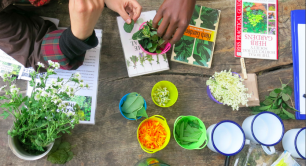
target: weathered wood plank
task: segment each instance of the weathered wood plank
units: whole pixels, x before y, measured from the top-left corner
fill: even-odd
[[[122,97],[127,93],[135,91],[143,95],[148,105],[147,111],[149,116],[156,115],[161,115],[166,118],[172,132],[173,130],[173,124],[176,118],[181,115],[193,115],[199,117],[207,127],[222,120],[232,120],[241,125],[244,119],[252,114],[249,108],[242,108],[238,111],[232,111],[229,107],[217,104],[210,100],[206,93],[206,81],[209,77],[173,75],[157,75],[127,78],[111,81],[99,81],[100,86],[98,94],[98,105],[96,113],[96,123],[94,126],[88,125],[78,125],[73,131],[72,135],[65,135],[63,139],[77,145],[73,150],[76,155],[74,159],[65,165],[113,165],[111,166],[131,165],[135,164],[139,159],[152,156],[160,158],[167,162],[168,164],[177,166],[190,165],[223,165],[225,157],[215,153],[206,148],[202,150],[184,150],[177,144],[172,135],[170,142],[166,148],[161,151],[154,154],[148,154],[142,151],[137,141],[136,133],[138,126],[143,119],[136,121],[127,121],[120,113],[118,107],[118,103]],[[172,82],[176,85],[179,92],[179,97],[177,103],[168,108],[161,108],[155,105],[150,96],[151,89],[155,83],[162,80],[167,80]],[[7,146],[7,136],[6,132],[12,123],[12,119],[4,121],[0,119],[1,126],[0,131],[0,156],[4,156],[0,159],[0,165],[47,165],[51,165],[44,159],[33,162],[26,162],[21,160],[14,156]],[[268,94],[270,90],[279,86],[279,77],[284,82],[288,82],[292,77],[292,68],[288,68],[272,72],[266,73],[258,77],[259,89],[261,99]],[[305,126],[305,121],[288,120],[284,121],[286,131],[292,128],[296,128]],[[277,150],[282,150],[281,143],[276,146]]]

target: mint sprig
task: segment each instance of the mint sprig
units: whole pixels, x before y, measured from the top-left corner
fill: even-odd
[[[261,112],[266,111],[272,112],[276,114],[282,119],[295,119],[295,115],[288,111],[290,110],[295,111],[299,111],[294,108],[293,103],[291,97],[293,91],[291,87],[288,85],[290,82],[290,80],[287,84],[283,84],[281,80],[280,79],[282,86],[281,88],[277,88],[270,92],[269,96],[265,96],[265,100],[264,101],[260,103],[260,106],[254,107],[250,107],[250,110],[251,108],[253,114],[257,114]],[[286,102],[289,102],[290,99],[292,107],[291,105]]]

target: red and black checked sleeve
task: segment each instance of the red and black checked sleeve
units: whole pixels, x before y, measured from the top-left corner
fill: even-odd
[[[93,32],[86,42],[80,40],[73,35],[71,31],[71,30],[70,26],[67,30],[57,30],[50,33],[46,35],[45,36],[42,43],[42,49],[43,57],[45,61],[51,60],[51,61],[60,63],[61,67],[61,69],[70,70],[74,70],[78,68],[78,67],[82,65],[84,60],[86,51],[97,46],[98,44],[98,40],[96,36],[94,30]]]

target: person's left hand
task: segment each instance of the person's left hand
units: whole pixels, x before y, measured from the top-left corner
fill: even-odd
[[[154,28],[158,28],[157,32],[158,36],[163,37],[164,40],[168,41],[172,44],[175,44],[183,36],[184,32],[188,26],[195,7],[195,0],[164,0],[163,4],[160,7],[154,19],[153,20],[153,26]],[[161,19],[163,19],[160,25],[159,27],[158,24]]]
[[[104,0],[105,3],[108,8],[116,12],[124,19],[126,23],[130,24],[132,18],[136,23],[136,21],[140,16],[142,8],[138,2],[136,1],[138,0]]]

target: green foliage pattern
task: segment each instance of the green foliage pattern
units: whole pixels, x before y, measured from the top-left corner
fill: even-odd
[[[243,5],[246,10],[243,15],[243,32],[253,33],[266,34],[267,32],[267,14],[262,10],[253,10],[249,9],[254,5],[254,3],[244,2]]]
[[[184,35],[175,45],[174,51],[176,55],[174,58],[176,60],[184,62],[188,62],[187,58],[191,56],[192,55],[192,51],[195,38],[194,38],[187,36]]]
[[[213,47],[213,42],[208,41],[199,39],[196,39],[195,48],[194,47],[193,57],[196,61],[193,62],[193,64],[203,66],[208,67],[207,61],[208,62],[210,61]]]

